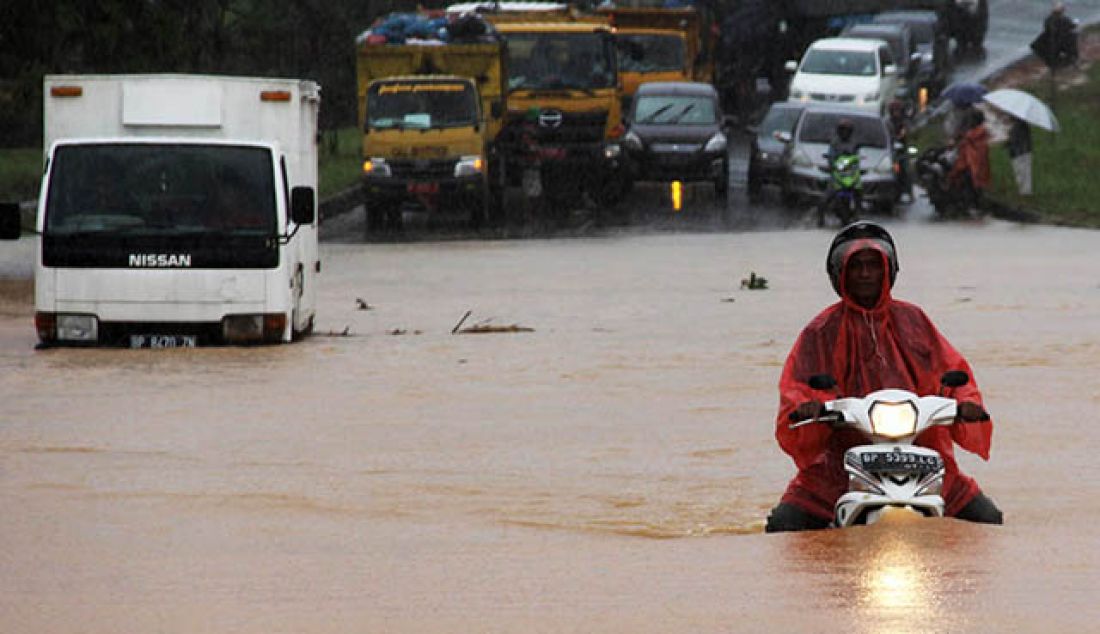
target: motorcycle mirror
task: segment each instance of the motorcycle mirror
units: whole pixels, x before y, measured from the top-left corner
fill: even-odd
[[[834,388],[836,385],[836,379],[832,376],[828,374],[818,374],[810,377],[808,383],[811,388],[817,390],[828,390]]]
[[[953,388],[959,387],[965,385],[969,382],[969,376],[967,372],[959,370],[945,372],[941,378],[941,383],[944,387]]]

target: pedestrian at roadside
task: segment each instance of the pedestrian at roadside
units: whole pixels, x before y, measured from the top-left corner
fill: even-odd
[[[1013,170],[1018,189],[1020,195],[1027,196],[1032,195],[1032,143],[1029,123],[1020,118],[1012,117],[1013,122],[1009,130],[1007,145],[1007,150],[1012,162]]]
[[[1078,59],[1077,27],[1075,21],[1067,16],[1065,2],[1054,2],[1053,9],[1044,21],[1044,32],[1048,38],[1047,45],[1050,58],[1049,62],[1052,67],[1059,68],[1075,64]]]

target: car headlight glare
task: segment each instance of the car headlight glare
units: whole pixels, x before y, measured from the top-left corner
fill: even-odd
[[[98,319],[93,315],[58,314],[56,320],[56,331],[57,339],[61,341],[88,342],[94,342],[98,340]]]
[[[640,137],[634,131],[629,131],[623,138],[623,145],[625,145],[627,149],[634,151],[640,151],[643,149],[644,145]]]
[[[390,167],[384,158],[376,157],[372,157],[364,161],[362,169],[365,176],[389,177],[393,175]]]
[[[455,177],[475,176],[482,173],[484,168],[484,161],[480,155],[466,155],[461,157],[455,166],[454,173]]]
[[[704,147],[704,152],[718,152],[725,151],[727,147],[727,140],[725,135],[721,132],[717,132],[708,140]]]
[[[893,168],[894,164],[892,158],[889,154],[884,156],[876,166],[873,171],[878,174],[883,174],[888,175],[893,173]]]
[[[872,429],[875,434],[889,438],[899,438],[913,434],[916,429],[917,416],[915,407],[911,402],[905,401],[892,403],[879,401],[873,404],[870,411]]]

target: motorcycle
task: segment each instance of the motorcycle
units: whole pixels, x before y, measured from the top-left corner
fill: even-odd
[[[950,218],[967,216],[971,207],[975,205],[974,194],[961,184],[952,182],[949,175],[955,163],[957,152],[952,148],[944,146],[929,148],[920,153],[916,162],[916,173],[918,181],[924,189],[937,214],[942,218]]]
[[[825,198],[818,206],[818,226],[823,226],[826,215],[835,214],[843,226],[849,224],[858,217],[862,206],[861,160],[858,151],[854,153],[838,154],[832,161],[818,167],[821,171],[829,175],[830,179]],[[829,161],[829,155],[824,153],[823,158]]]
[[[837,500],[834,511],[834,528],[876,523],[888,510],[902,509],[927,517],[942,517],[946,508],[941,492],[945,470],[943,459],[936,450],[914,445],[914,438],[933,426],[955,424],[957,420],[957,400],[940,395],[919,396],[903,389],[882,389],[861,397],[840,398],[824,403],[820,415],[796,422],[797,416],[792,412],[791,429],[811,424],[828,424],[838,428],[850,428],[861,432],[870,443],[849,448],[845,453],[844,466],[849,482],[848,491]],[[964,371],[949,371],[941,377],[942,391],[968,384],[970,378]],[[833,390],[837,383],[830,375],[816,375],[810,378],[810,386],[818,390]]]

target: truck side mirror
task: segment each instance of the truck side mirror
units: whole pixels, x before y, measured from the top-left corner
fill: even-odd
[[[18,203],[0,203],[0,239],[7,240],[17,240],[20,238],[22,231],[21,215]]]
[[[315,217],[315,211],[314,192],[313,188],[305,186],[295,186],[291,192],[291,218],[294,223],[300,225],[308,225],[313,224]]]

